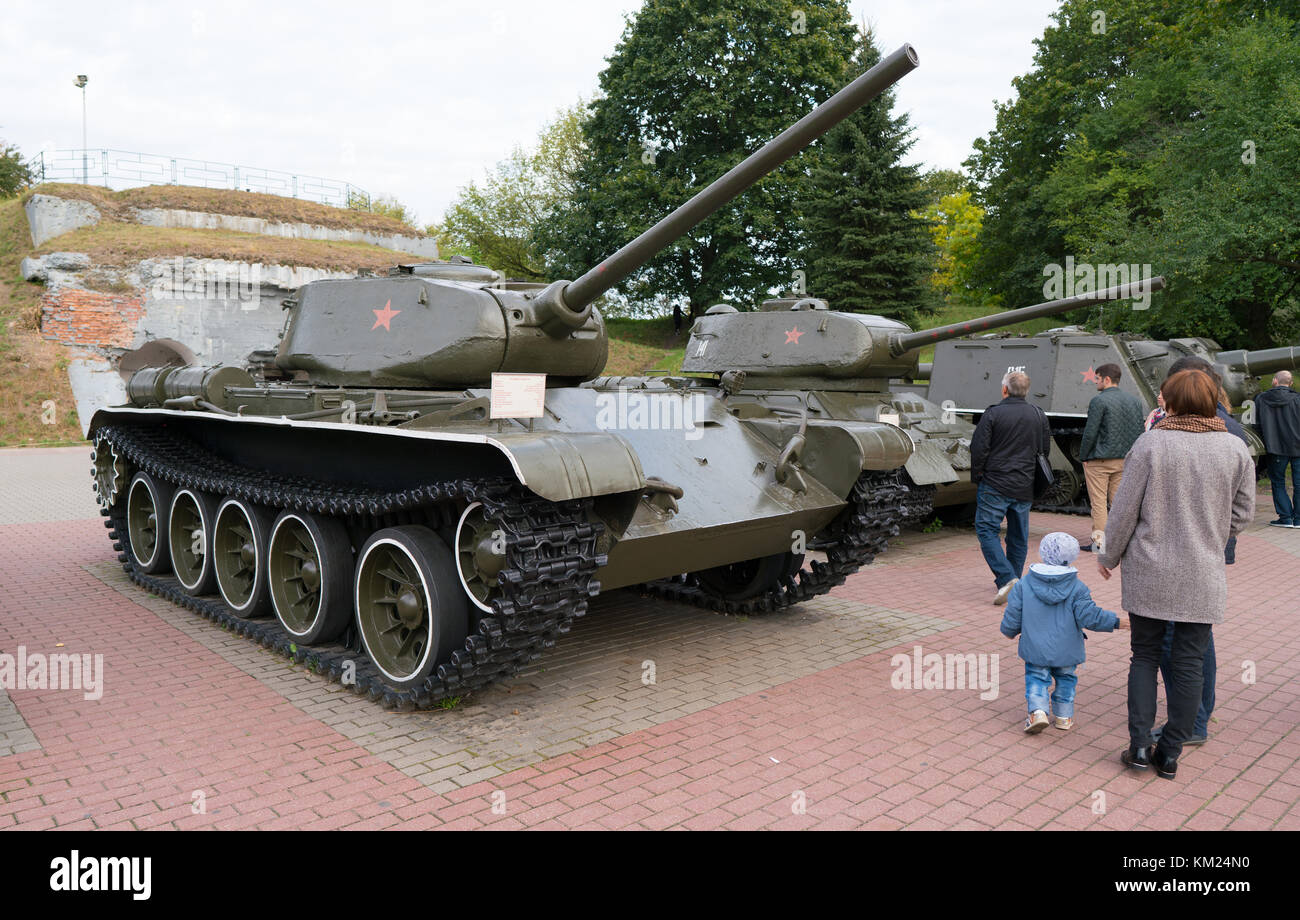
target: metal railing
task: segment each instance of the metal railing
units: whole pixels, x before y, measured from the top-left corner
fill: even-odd
[[[30,162],[35,182],[69,182],[93,184],[111,188],[124,188],[148,185],[178,185],[250,191],[303,199],[337,207],[370,211],[371,197],[367,191],[349,182],[302,174],[193,159],[101,148],[97,149],[61,149],[41,151]]]

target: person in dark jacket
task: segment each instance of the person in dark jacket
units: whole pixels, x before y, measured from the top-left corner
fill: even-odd
[[[1033,497],[1034,475],[1038,454],[1049,449],[1051,436],[1046,414],[1025,400],[1030,384],[1028,376],[1019,372],[1009,372],[1002,380],[1002,401],[984,412],[971,439],[971,478],[977,485],[976,532],[984,558],[993,574],[996,588],[995,604],[1004,604],[1008,593],[1020,576],[1027,556],[1029,511]],[[999,536],[1004,518],[1007,526],[1005,550]]]
[[[1123,372],[1117,364],[1106,363],[1096,369],[1098,395],[1091,399],[1080,447],[1080,455],[1090,502],[1092,527],[1091,543],[1081,548],[1090,552],[1105,532],[1108,510],[1121,481],[1125,455],[1143,431],[1145,416],[1143,405],[1135,396],[1120,389],[1118,385]]]
[[[1007,607],[1000,629],[1009,638],[1020,636],[1018,651],[1025,664],[1026,701],[1029,712],[1023,731],[1035,735],[1048,725],[1048,699],[1056,728],[1067,731],[1074,727],[1074,703],[1077,684],[1076,667],[1086,661],[1084,629],[1107,632],[1128,627],[1126,618],[1097,606],[1072,564],[1079,554],[1079,543],[1069,534],[1057,532],[1046,535],[1040,543],[1040,562],[1031,566],[1028,574],[1009,593]]]
[[[1258,423],[1267,455],[1266,466],[1272,489],[1273,501],[1278,518],[1269,523],[1274,526],[1300,528],[1300,395],[1291,388],[1293,379],[1291,372],[1285,370],[1277,372],[1272,381],[1272,388],[1259,395],[1255,400]],[[1286,471],[1289,464],[1291,469],[1294,497],[1288,495],[1286,485]]]

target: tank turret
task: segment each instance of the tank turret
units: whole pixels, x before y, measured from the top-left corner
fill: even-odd
[[[684,372],[723,374],[729,371],[744,371],[748,387],[811,385],[856,389],[882,388],[886,379],[915,376],[919,348],[968,334],[1003,327],[1039,317],[1054,315],[1100,302],[1146,295],[1164,288],[1163,277],[1145,280],[939,327],[913,331],[901,322],[880,316],[832,311],[825,302],[814,298],[768,301],[760,311],[746,314],[724,305],[712,308],[694,325],[682,367]]]
[[[513,284],[471,277],[462,280],[431,269],[410,271],[385,278],[313,282],[301,288],[275,362],[283,372],[306,377],[306,382],[336,386],[462,387],[487,384],[493,372],[546,373],[558,383],[595,379],[607,359],[607,331],[594,301],[691,229],[917,67],[918,57],[910,45],[902,46],[629,243],[574,281],[557,281],[549,285]]]

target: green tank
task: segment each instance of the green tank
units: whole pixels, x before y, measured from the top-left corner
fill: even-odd
[[[1032,335],[985,335],[948,340],[937,345],[932,363],[919,366],[916,379],[929,380],[922,392],[930,399],[963,416],[976,420],[987,406],[996,401],[1001,378],[1008,370],[1023,370],[1032,380],[1028,400],[1046,411],[1054,437],[1052,463],[1056,476],[1055,488],[1036,506],[1041,510],[1086,513],[1089,509],[1080,456],[1080,445],[1090,400],[1096,395],[1096,369],[1108,363],[1121,367],[1120,388],[1138,397],[1149,411],[1157,406],[1157,394],[1174,361],[1187,356],[1201,357],[1216,367],[1235,416],[1242,422],[1252,454],[1258,458],[1264,454],[1263,441],[1254,425],[1253,398],[1259,392],[1258,376],[1300,367],[1300,348],[1284,347],[1253,351],[1223,350],[1210,338],[1186,338],[1158,341],[1131,334],[1107,335],[1065,326]]]
[[[917,348],[945,330],[917,333],[882,317],[834,312],[816,299],[773,300],[750,312],[714,306],[692,328],[682,376],[602,377],[608,340],[595,300],[730,199],[917,66],[915,52],[905,45],[578,280],[545,285],[502,282],[491,269],[457,262],[401,266],[386,277],[310,283],[290,301],[287,327],[276,351],[259,354],[252,367],[145,367],[131,376],[130,405],[98,411],[91,420],[94,483],[115,548],[132,580],[394,708],[422,708],[511,674],[555,643],[598,592],[627,586],[729,612],[771,611],[825,593],[884,550],[903,525],[929,514],[936,486],[959,490],[969,464],[969,425],[918,396],[891,391],[888,378],[915,371]],[[1037,307],[1057,312],[1081,305],[1073,299]]]

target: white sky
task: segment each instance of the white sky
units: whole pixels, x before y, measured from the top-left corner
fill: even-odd
[[[621,34],[625,15],[641,5],[630,0],[500,0],[394,3],[319,2],[105,3],[101,0],[6,0],[0,39],[0,135],[31,157],[44,148],[81,146],[81,93],[72,85],[76,73],[87,73],[88,145],[210,160],[349,180],[375,194],[393,194],[426,222],[438,220],[460,186],[479,177],[517,144],[529,145],[557,110],[597,91],[599,73]],[[873,23],[885,54],[908,40],[920,54],[921,66],[897,86],[898,107],[909,112],[918,138],[912,157],[928,166],[958,168],[974,141],[993,126],[993,102],[1010,97],[1012,77],[1025,72],[1056,0],[854,0],[854,18]]]

